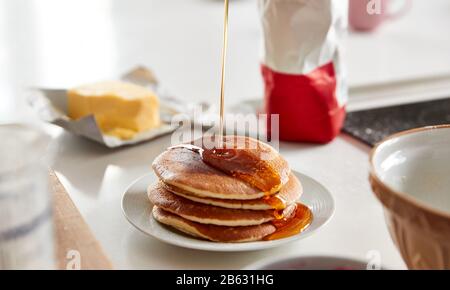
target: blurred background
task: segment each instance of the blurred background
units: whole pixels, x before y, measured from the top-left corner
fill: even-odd
[[[98,81],[115,79],[136,66],[149,67],[170,93],[188,103],[207,102],[218,107],[220,91],[223,14],[223,0],[0,0],[0,124],[9,122],[34,123],[44,126],[58,144],[52,168],[68,193],[114,263],[121,268],[175,268],[240,267],[262,257],[262,253],[224,255],[178,249],[162,245],[135,232],[122,216],[120,203],[124,190],[138,177],[148,173],[153,160],[169,143],[169,138],[161,138],[121,150],[112,150],[69,133],[53,125],[44,125],[26,102],[30,87],[65,89]],[[375,0],[389,7],[381,17],[360,18],[355,5],[370,0],[350,0],[350,27],[343,45],[345,49],[344,61],[349,87],[348,111],[347,119],[346,132],[369,145],[394,132],[430,124],[450,123],[450,0]],[[306,144],[284,143],[282,153],[295,169],[315,177],[331,188],[340,208],[329,229],[300,247],[293,245],[291,251],[315,251],[364,256],[370,249],[379,249],[383,256],[383,262],[395,268],[404,267],[384,224],[382,211],[372,196],[367,178],[367,164],[369,147],[343,133],[333,142],[324,146]],[[265,86],[261,74],[262,31],[256,0],[230,0],[229,39],[225,102],[229,112],[235,112],[231,107],[247,102],[261,106]],[[15,143],[2,142],[4,155],[25,161],[29,159],[22,152],[34,152],[37,146],[29,146],[12,156],[23,140]],[[388,105],[415,103],[415,107],[390,109]],[[387,111],[368,113],[363,110],[386,106]],[[434,103],[426,105],[424,101],[447,98],[444,103]],[[15,128],[9,128],[3,136],[8,142]],[[36,205],[27,198],[23,201],[34,209]],[[39,181],[23,174],[24,181]],[[28,212],[10,207],[14,213]],[[275,256],[282,253],[282,249],[271,252]],[[17,193],[34,194],[25,189]],[[11,185],[21,184],[12,178]],[[16,222],[17,218],[1,219]],[[8,167],[2,158],[2,167]],[[42,171],[47,176],[47,166]]]
[[[22,91],[25,87],[34,86],[58,88],[72,87],[87,82],[114,78],[135,65],[144,65],[150,67],[171,91],[179,97],[194,101],[215,101],[219,94],[221,39],[223,3],[217,0],[51,0],[0,0],[0,122],[12,121],[25,118],[33,118],[24,103]],[[423,1],[416,0],[409,11],[397,19],[387,21],[371,32],[360,32],[350,31],[346,44],[346,61],[350,87],[350,107],[357,107],[359,99],[371,97],[374,93],[364,94],[364,88],[377,84],[388,84],[404,80],[409,80],[419,84],[425,80],[421,88],[432,83],[432,88],[425,91],[438,90],[434,95],[439,96],[450,87],[450,39],[447,34],[450,23],[450,1],[444,0]],[[247,99],[262,98],[263,86],[260,74],[260,28],[256,0],[232,0],[230,11],[230,29],[227,80],[227,106]]]

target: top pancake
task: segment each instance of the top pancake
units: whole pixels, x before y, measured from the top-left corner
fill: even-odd
[[[186,148],[180,147],[176,147],[167,150],[157,157],[154,161],[152,166],[158,177],[165,183],[179,188],[196,196],[223,199],[246,200],[258,199],[265,196],[264,192],[237,178],[231,176],[204,163],[200,155]],[[260,153],[262,158],[268,161],[280,174],[283,185],[287,183],[289,179],[290,170],[286,161],[270,146],[253,139],[244,137],[237,137],[249,145]]]
[[[203,161],[207,164],[246,182],[270,195],[278,192],[287,181],[289,177],[289,167],[286,161],[270,146],[255,139],[242,136],[224,136],[221,143],[215,141],[215,136],[206,136],[195,141],[195,143],[202,141],[202,146],[203,150],[202,155]]]

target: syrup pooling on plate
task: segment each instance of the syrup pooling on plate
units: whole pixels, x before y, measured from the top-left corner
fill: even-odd
[[[297,202],[296,208],[290,217],[285,217],[272,221],[272,223],[277,229],[274,233],[270,235],[265,237],[264,240],[273,240],[286,238],[300,233],[304,231],[311,223],[313,218],[311,210],[306,206]]]

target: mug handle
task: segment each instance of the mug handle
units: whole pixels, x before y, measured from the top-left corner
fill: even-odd
[[[405,15],[412,7],[412,0],[404,0],[404,4],[402,8],[401,8],[397,11],[393,12],[389,12],[387,13],[387,17],[388,19],[393,20],[397,19]]]

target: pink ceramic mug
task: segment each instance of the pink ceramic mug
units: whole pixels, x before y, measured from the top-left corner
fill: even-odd
[[[397,18],[403,15],[410,9],[412,2],[411,0],[402,0],[403,6],[395,12],[390,11],[390,7],[392,2],[401,0],[349,0],[349,23],[351,27],[355,30],[362,31],[371,31],[381,25],[385,20]]]

